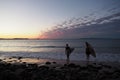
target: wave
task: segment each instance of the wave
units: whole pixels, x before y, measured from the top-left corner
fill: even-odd
[[[60,52],[56,53],[54,53],[50,52],[52,53],[48,52],[1,52],[0,57],[10,57],[15,58],[19,57],[28,58],[39,58],[43,59],[41,58],[48,59],[64,59],[65,60],[66,59],[66,55],[63,53],[58,53]],[[92,60],[103,61],[109,61],[113,62],[116,61],[120,62],[120,54],[113,53],[115,54],[111,53],[107,53],[99,54],[101,53],[96,53],[97,56],[96,59],[92,57],[90,57],[91,62]],[[78,53],[80,54],[74,53],[73,55],[72,53],[70,59],[73,60],[78,60],[78,61],[82,60],[86,60],[86,55],[83,53]]]
[[[17,47],[30,48],[65,48],[65,46],[0,46],[3,47]],[[73,47],[76,48],[82,48],[82,46],[75,46],[77,47]]]

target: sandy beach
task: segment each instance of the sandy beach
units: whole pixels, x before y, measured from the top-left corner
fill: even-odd
[[[85,61],[71,61],[71,63],[67,65],[65,60],[61,60],[45,59],[40,59],[20,58],[22,59],[8,58],[10,59],[2,60],[1,59],[0,66],[0,80],[120,80],[120,63],[118,62],[91,62],[87,65]]]

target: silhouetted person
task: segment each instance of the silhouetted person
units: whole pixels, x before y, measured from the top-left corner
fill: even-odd
[[[65,49],[65,53],[67,57],[66,61],[68,65],[70,61],[69,57],[72,52],[73,52],[74,48],[70,48],[68,44],[67,43]]]
[[[85,42],[86,46],[86,53],[87,63],[89,63],[90,54],[91,55],[94,57],[96,57],[96,56],[95,52],[91,45],[87,42]]]

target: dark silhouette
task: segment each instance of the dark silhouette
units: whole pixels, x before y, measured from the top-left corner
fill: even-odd
[[[94,56],[92,57],[96,57],[96,56],[95,52],[92,46],[87,42],[85,42],[86,46],[86,56],[88,64],[89,62],[90,55]]]
[[[105,63],[101,63],[97,66],[98,65],[94,65],[82,66],[78,64],[74,64],[72,63],[68,65],[64,64],[66,65],[57,66],[56,68],[56,65],[51,65],[50,67],[50,64],[46,64],[47,62],[42,65],[34,63],[35,64],[31,63],[20,63],[19,65],[15,63],[10,63],[2,61],[0,63],[0,80],[120,80],[120,69],[119,64],[118,64],[114,66],[116,68],[114,68],[110,65],[106,65]],[[51,64],[53,63],[49,62],[47,63],[51,63]],[[103,70],[104,69],[106,70]]]
[[[72,52],[73,52],[74,48],[70,48],[68,44],[67,43],[65,49],[65,53],[67,57],[66,61],[68,65],[70,61],[70,58],[69,57]]]

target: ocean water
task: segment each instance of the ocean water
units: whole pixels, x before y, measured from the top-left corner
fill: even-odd
[[[70,54],[70,59],[73,60],[82,61],[86,60],[85,49],[85,43],[86,41],[90,43],[93,47],[95,50],[97,56],[98,57],[94,58],[91,56],[90,55],[90,60],[93,61],[105,61],[116,62],[120,62],[120,39],[65,39],[67,40],[63,39],[65,40],[0,40],[0,56],[1,58],[8,57],[22,57],[37,58],[50,59],[54,59],[65,60],[66,59],[65,50],[65,46],[67,42],[70,46],[71,47],[75,48],[75,49],[71,55]]]

